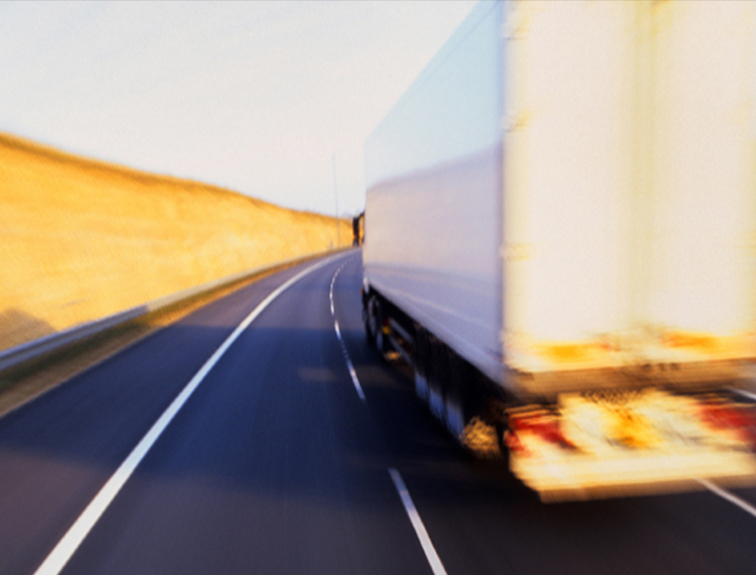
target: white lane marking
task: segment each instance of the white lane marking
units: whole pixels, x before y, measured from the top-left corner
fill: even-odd
[[[340,342],[342,339],[338,322],[336,319],[334,322],[334,326],[336,334]]]
[[[433,545],[421,519],[416,509],[408,491],[398,471],[393,468],[389,468],[388,471],[418,538],[433,572],[436,575],[446,575],[445,569]]]
[[[359,397],[363,403],[366,403],[366,398],[356,374],[356,372],[350,359],[346,358],[347,367],[351,377],[354,386]]]
[[[410,496],[409,492],[398,471],[389,467],[388,471],[423,549],[434,575],[448,575],[436,551]],[[334,329],[341,345],[347,366],[356,390],[361,400],[366,404],[366,400],[352,363],[342,338],[338,321],[335,317],[333,298],[333,292],[336,279],[339,274],[348,261],[338,268],[332,279],[329,293],[331,312],[334,318]]]
[[[750,392],[745,390],[737,389],[731,389],[731,391],[742,396],[750,399],[756,401],[756,394]]]
[[[756,518],[756,508],[738,497],[713,483],[705,479],[698,479],[698,482],[705,486],[708,489],[720,497],[732,503]]]
[[[57,575],[63,568],[110,504],[144,457],[191,395],[228,349],[248,326],[258,317],[263,310],[283,292],[303,277],[341,256],[337,256],[322,261],[305,269],[281,285],[264,299],[241,323],[205,363],[163,413],[102,488],[38,568],[33,575]]]
[[[346,260],[336,271],[332,279],[329,292],[330,306],[331,313],[334,319],[334,328],[342,350],[349,373],[358,396],[363,403],[366,404],[366,398],[349,355],[342,337],[338,321],[335,317],[335,313],[333,293],[336,279],[343,268],[350,260]]]

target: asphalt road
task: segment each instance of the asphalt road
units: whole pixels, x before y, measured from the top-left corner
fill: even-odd
[[[63,548],[68,559],[52,571],[69,574],[132,573],[442,573],[744,573],[756,573],[756,516],[711,492],[546,505],[513,483],[497,465],[475,462],[460,451],[415,398],[409,371],[382,363],[366,344],[360,318],[360,252],[352,251],[325,262],[278,295],[226,349],[198,383],[195,375],[262,300],[312,263],[270,276],[199,310],[0,419],[0,574],[30,574]],[[194,391],[150,443],[130,476],[119,467],[194,377]],[[121,486],[99,507],[91,503],[115,475]],[[81,525],[84,511],[93,525],[76,540],[64,536]],[[735,495],[755,506],[756,490],[739,490]],[[364,402],[348,369],[347,355],[364,396]],[[343,347],[333,327],[338,320]],[[328,296],[333,285],[333,314]]]

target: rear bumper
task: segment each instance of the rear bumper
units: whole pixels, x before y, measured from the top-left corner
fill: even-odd
[[[511,471],[529,487],[537,492],[544,502],[549,502],[688,491],[704,488],[700,480],[715,481],[718,485],[740,487],[756,485],[756,459],[751,452],[722,452],[698,449],[685,453],[661,453],[633,457],[623,456],[599,458],[578,456],[551,460],[530,461],[512,454],[510,461]]]

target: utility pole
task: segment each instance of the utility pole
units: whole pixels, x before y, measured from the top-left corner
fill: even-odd
[[[332,155],[333,179],[334,185],[335,207],[336,222],[337,232],[337,244],[336,248],[340,246],[340,225],[339,214],[338,201],[337,184],[336,173],[335,154],[335,150]]]

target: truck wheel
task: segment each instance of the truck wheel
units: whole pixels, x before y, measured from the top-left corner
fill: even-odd
[[[429,360],[428,351],[429,347],[428,334],[426,330],[417,324],[415,324],[415,348],[414,359],[415,390],[418,397],[427,404],[429,400],[429,390],[427,377]]]
[[[446,349],[448,369],[446,392],[444,396],[444,422],[448,430],[456,440],[460,440],[466,424],[464,394],[466,382],[464,363],[456,355],[453,351]]]
[[[385,320],[383,310],[381,305],[377,298],[374,298],[375,337],[375,345],[382,359],[384,359],[388,350],[388,344],[386,336],[384,332],[384,322]]]
[[[374,298],[370,298],[363,306],[362,317],[365,329],[367,342],[372,346],[375,342],[375,319],[372,310]]]
[[[441,422],[444,422],[444,398],[446,385],[446,381],[448,377],[447,358],[446,347],[442,342],[432,335],[429,339],[430,364],[427,378],[429,391],[428,398],[428,405],[432,414]]]

